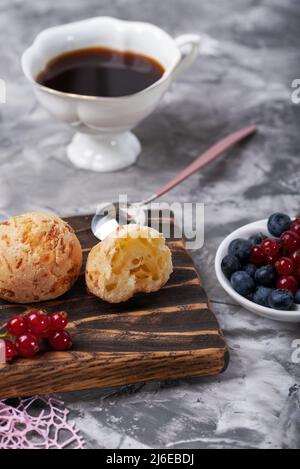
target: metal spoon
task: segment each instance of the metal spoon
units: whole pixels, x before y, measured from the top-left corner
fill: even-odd
[[[120,206],[117,202],[109,205],[105,204],[99,207],[95,215],[92,220],[91,227],[93,233],[98,239],[102,240],[115,229],[121,225],[127,224],[129,219],[134,218],[134,210],[143,207],[157,199],[171,190],[197,171],[218,157],[235,144],[245,139],[256,132],[257,129],[255,125],[251,125],[227,136],[211,147],[202,154],[191,164],[156,192],[143,200],[125,207]]]

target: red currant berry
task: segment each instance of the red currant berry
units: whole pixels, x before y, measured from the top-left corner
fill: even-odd
[[[300,220],[298,220],[300,219],[296,220],[291,224],[290,231],[294,232],[295,233],[299,236],[300,236]]]
[[[49,332],[51,325],[51,320],[50,316],[46,314],[39,310],[35,311],[31,311],[26,317],[26,319],[28,330],[28,331],[37,336],[45,336]]]
[[[65,329],[68,323],[68,316],[66,312],[62,311],[56,311],[58,312],[54,312],[51,316],[51,330],[54,331],[60,331]]]
[[[68,332],[64,330],[62,331],[57,331],[53,333],[49,336],[49,342],[52,348],[57,351],[62,351],[70,349],[72,346],[72,341],[70,336]]]
[[[295,267],[296,267],[300,266],[300,250],[296,250],[298,251],[293,252],[290,256],[291,259]]]
[[[24,318],[26,321],[28,317],[32,314],[41,315],[45,313],[41,310],[35,309],[31,309],[33,310],[27,310],[24,316]]]
[[[300,248],[300,240],[299,236],[295,233],[291,231],[286,231],[281,235],[280,240],[282,244],[283,250],[286,252],[292,253]]]
[[[7,330],[9,334],[13,336],[18,337],[23,334],[27,331],[27,327],[26,320],[21,316],[14,316],[8,321],[7,326]]]
[[[265,257],[277,255],[280,251],[281,246],[278,240],[268,238],[262,241],[261,247],[263,254]]]
[[[286,276],[290,275],[293,272],[294,268],[293,260],[287,257],[281,257],[275,264],[275,265],[277,272],[280,276]]]
[[[279,278],[276,284],[276,288],[279,289],[285,289],[289,290],[292,294],[295,294],[298,289],[298,283],[294,276],[290,276],[283,276]]]
[[[266,264],[275,265],[276,262],[279,258],[280,254],[278,252],[277,254],[268,256],[265,257],[265,262]]]
[[[42,315],[46,314],[46,311],[42,309],[35,309],[27,311],[27,316],[28,316],[32,313],[36,313],[38,315]]]
[[[6,356],[6,360],[7,362],[11,362],[15,357],[17,353],[16,348],[13,342],[9,340],[5,339]]]
[[[17,351],[21,357],[27,358],[31,358],[38,352],[40,348],[40,344],[38,339],[35,335],[28,333],[17,338],[16,343],[16,347]]]
[[[264,262],[264,256],[260,246],[258,245],[256,245],[252,247],[250,255],[250,263],[252,263],[256,265],[262,265]]]
[[[295,266],[294,268],[293,275],[299,283],[300,281],[300,266]]]

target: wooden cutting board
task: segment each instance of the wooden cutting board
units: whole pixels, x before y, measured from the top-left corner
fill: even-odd
[[[161,291],[150,294],[140,294],[125,303],[117,305],[109,304],[87,293],[83,271],[78,281],[71,291],[59,299],[32,306],[46,308],[50,311],[62,309],[69,313],[70,321],[69,329],[73,339],[73,349],[67,352],[57,352],[47,351],[31,360],[19,359],[12,364],[0,366],[0,399],[77,390],[110,387],[154,380],[163,380],[196,376],[217,375],[226,369],[229,359],[229,354],[216,318],[208,306],[207,297],[191,258],[185,247],[184,240],[172,237],[168,243],[173,255],[174,272],[168,283]],[[84,267],[89,250],[98,242],[90,230],[91,216],[67,218],[75,230],[82,244],[84,255]],[[0,300],[0,325],[4,325],[11,315],[23,313],[29,306],[13,305]]]

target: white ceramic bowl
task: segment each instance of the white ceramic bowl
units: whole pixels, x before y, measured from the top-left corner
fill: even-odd
[[[236,230],[226,237],[220,245],[217,251],[215,261],[215,267],[217,278],[224,289],[236,302],[249,311],[266,318],[284,322],[291,322],[296,323],[300,322],[300,305],[295,305],[292,310],[285,311],[273,309],[258,305],[237,293],[232,287],[228,279],[226,278],[221,269],[221,264],[222,260],[228,253],[228,248],[231,241],[237,238],[244,238],[246,239],[250,236],[256,233],[261,232],[266,235],[271,236],[267,229],[267,219],[254,222],[246,225]]]

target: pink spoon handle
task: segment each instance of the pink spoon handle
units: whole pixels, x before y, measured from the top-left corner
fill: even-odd
[[[191,164],[155,193],[143,202],[143,204],[147,204],[163,195],[175,187],[190,176],[203,167],[215,159],[222,154],[232,146],[237,143],[241,141],[251,135],[255,133],[257,128],[254,124],[250,126],[242,129],[231,134],[212,146],[206,151],[201,155]]]

